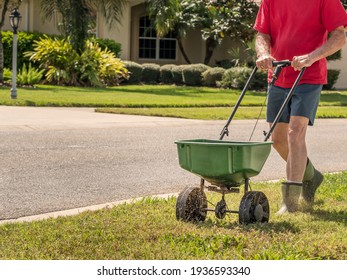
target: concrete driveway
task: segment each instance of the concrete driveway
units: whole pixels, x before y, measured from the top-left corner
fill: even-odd
[[[1,153],[0,166],[0,220],[16,219],[22,217],[95,205],[143,196],[180,192],[186,185],[199,185],[199,178],[179,168],[175,140],[200,138],[217,139],[226,121],[206,121],[94,113],[94,109],[78,108],[58,108],[12,107],[0,106],[0,149]],[[328,172],[347,170],[346,152],[347,134],[347,119],[332,119],[330,120],[317,120],[314,128],[309,128],[307,139],[310,157],[321,171]],[[275,152],[272,152],[260,174],[251,180],[276,180],[284,177],[284,163]],[[230,126],[230,136],[227,140],[241,140],[248,141],[255,121],[233,121]],[[263,141],[262,131],[267,129],[267,124],[261,120],[254,134],[253,141]]]

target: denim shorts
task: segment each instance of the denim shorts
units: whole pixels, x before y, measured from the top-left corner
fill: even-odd
[[[321,91],[322,89],[322,85],[310,84],[302,84],[297,86],[292,97],[279,120],[279,122],[289,123],[290,117],[293,116],[303,116],[309,118],[309,125],[313,126],[315,118],[320,98]],[[272,123],[275,119],[282,105],[290,90],[290,88],[285,88],[274,86],[270,86],[268,90],[267,108],[267,112],[266,117],[267,122]]]

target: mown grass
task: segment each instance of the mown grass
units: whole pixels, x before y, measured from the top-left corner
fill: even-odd
[[[229,107],[235,104],[240,95],[240,90],[221,89],[204,87],[180,87],[165,85],[131,85],[108,88],[82,88],[57,86],[39,85],[35,88],[18,88],[18,97],[15,101],[10,98],[10,89],[7,87],[0,87],[0,105],[36,106],[95,107],[117,107],[124,108],[129,107],[133,108],[170,107]],[[347,92],[343,91],[323,92],[321,99],[320,106],[347,106]],[[262,92],[248,91],[242,103],[242,106],[260,106],[264,104],[266,93]]]
[[[151,116],[168,117],[174,117],[190,119],[215,120],[227,120],[233,108],[231,107],[192,107],[190,108],[100,108],[96,109],[97,112],[106,113],[122,114]],[[256,107],[243,106],[238,108],[237,112],[234,117],[235,120],[248,119],[255,119],[259,117],[264,119],[266,110],[265,107],[260,106]],[[337,106],[319,106],[317,113],[317,118],[347,118],[347,107]]]
[[[195,224],[177,221],[175,217],[175,206],[176,198],[172,197],[167,200],[147,198],[140,201],[94,212],[86,212],[76,216],[26,223],[6,224],[0,226],[0,259],[135,259],[139,260],[148,259],[261,259],[347,259],[347,237],[346,233],[347,219],[347,172],[339,174],[326,174],[325,179],[317,194],[315,206],[307,213],[300,212],[284,216],[277,216],[273,214],[278,210],[280,199],[279,183],[252,183],[253,190],[263,191],[269,199],[271,210],[270,223],[246,225],[240,225],[236,214],[227,215],[223,220],[219,220],[210,212],[205,222]],[[229,194],[226,198],[230,209],[238,209],[242,194]],[[220,199],[220,195],[207,193],[208,199],[215,203]]]

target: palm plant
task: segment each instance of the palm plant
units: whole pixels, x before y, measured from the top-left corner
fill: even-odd
[[[149,17],[154,20],[155,29],[158,35],[163,37],[167,35],[169,32],[173,32],[178,43],[179,48],[186,62],[190,64],[190,61],[187,55],[183,46],[182,40],[186,35],[187,31],[190,27],[188,18],[186,18],[188,15],[183,8],[182,1],[178,0],[146,0]]]
[[[79,53],[82,53],[85,46],[85,41],[88,37],[88,27],[95,13],[98,12],[104,16],[109,27],[116,22],[120,22],[121,16],[127,1],[125,0],[40,0],[41,8],[43,13],[48,20],[57,12],[61,14],[62,20],[61,28],[65,36],[70,38],[73,49]]]

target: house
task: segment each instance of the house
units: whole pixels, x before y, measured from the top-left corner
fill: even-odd
[[[121,59],[125,60],[129,60],[141,63],[174,64],[186,64],[184,58],[178,48],[176,40],[168,36],[165,38],[159,38],[152,34],[145,34],[143,31],[149,24],[146,14],[146,8],[143,0],[129,0],[123,14],[122,24],[115,25],[112,29],[108,29],[102,16],[96,15],[95,22],[96,25],[95,32],[96,37],[113,39],[122,45]],[[59,33],[57,26],[59,19],[58,15],[50,21],[44,21],[40,12],[40,7],[39,0],[23,0],[20,8],[20,12],[22,16],[22,22],[19,30],[28,31],[36,31],[51,34],[55,34]],[[205,54],[205,43],[202,39],[199,31],[191,30],[187,35],[183,42],[183,46],[192,63],[200,63],[204,60]],[[338,61],[329,62],[329,68],[341,70],[340,75],[335,87],[339,89],[347,89],[347,44],[342,51],[342,59]],[[225,59],[233,43],[231,40],[224,40],[221,46],[216,49],[210,62],[212,66],[218,61]],[[11,29],[7,23],[3,30]]]

